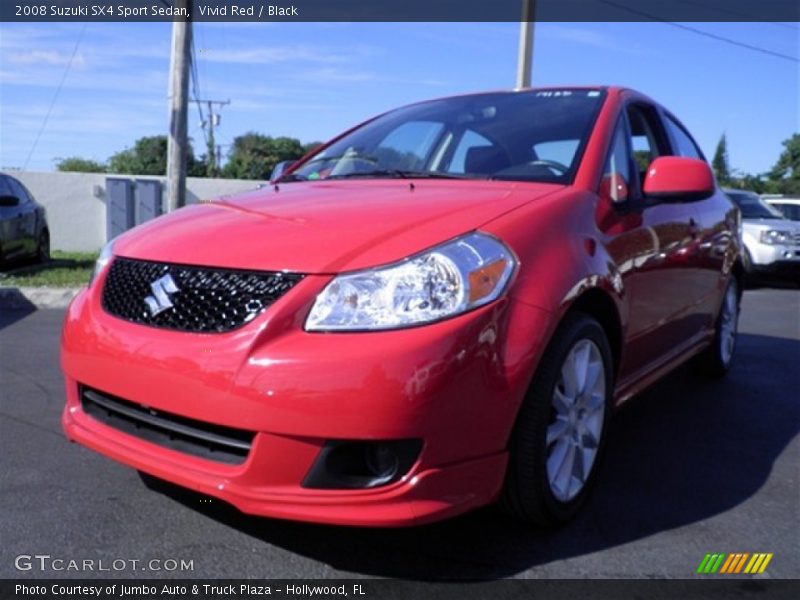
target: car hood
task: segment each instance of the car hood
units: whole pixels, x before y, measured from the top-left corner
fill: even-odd
[[[350,181],[290,183],[187,207],[137,227],[119,237],[113,250],[117,255],[154,261],[258,270],[283,270],[307,273],[333,273],[390,263],[472,230],[521,205],[563,188],[559,185],[509,182],[443,180],[362,180]]]
[[[760,233],[761,231],[776,230],[791,231],[795,233],[800,233],[800,222],[784,219],[760,219],[744,218],[742,221],[743,229],[748,232],[755,233]]]

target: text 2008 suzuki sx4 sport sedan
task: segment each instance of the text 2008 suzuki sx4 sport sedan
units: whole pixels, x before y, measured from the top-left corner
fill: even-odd
[[[674,115],[643,95],[625,89],[597,87],[483,93],[419,103],[383,114],[349,131],[290,166],[267,188],[182,209],[121,235],[103,250],[90,285],[75,298],[66,315],[61,345],[67,400],[62,423],[69,438],[138,470],[229,502],[248,514],[351,525],[397,526],[431,522],[497,501],[520,520],[551,526],[575,515],[590,489],[614,408],[689,358],[710,375],[724,375],[734,354],[742,275],[739,212],[720,191],[696,143]]]

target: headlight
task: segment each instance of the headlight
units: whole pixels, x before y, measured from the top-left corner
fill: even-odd
[[[89,281],[88,286],[90,287],[100,274],[111,261],[113,257],[113,249],[114,241],[112,240],[105,245],[101,251],[99,256],[96,261],[94,268]]]
[[[780,230],[769,230],[761,232],[761,243],[772,245],[791,244],[792,242],[792,232]]]
[[[492,301],[503,292],[516,266],[516,261],[508,248],[494,237],[480,233],[472,233],[395,264],[337,276],[318,296],[306,322],[306,329],[310,331],[342,330],[380,330],[400,328],[431,322],[454,316]]]

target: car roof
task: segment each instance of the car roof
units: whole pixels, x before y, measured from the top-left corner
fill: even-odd
[[[623,94],[629,94],[634,96],[639,99],[648,101],[654,104],[660,104],[644,94],[633,89],[619,86],[599,85],[562,85],[560,86],[542,86],[519,88],[509,88],[493,89],[456,94],[447,95],[438,97],[429,98],[413,102],[403,106],[412,106],[434,101],[477,96],[499,94],[521,94],[545,91],[573,90],[578,91],[603,91],[609,96],[617,96]]]

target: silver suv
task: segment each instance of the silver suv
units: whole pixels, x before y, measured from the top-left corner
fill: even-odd
[[[794,221],[800,221],[800,198],[772,197],[773,198],[768,197],[764,198],[771,206],[777,209],[787,218]]]
[[[752,192],[740,190],[724,190],[727,195],[741,210],[743,230],[742,235],[745,249],[744,264],[749,281],[761,281],[778,279],[794,281],[800,284],[800,223],[785,218],[783,214],[760,199],[758,195]]]

